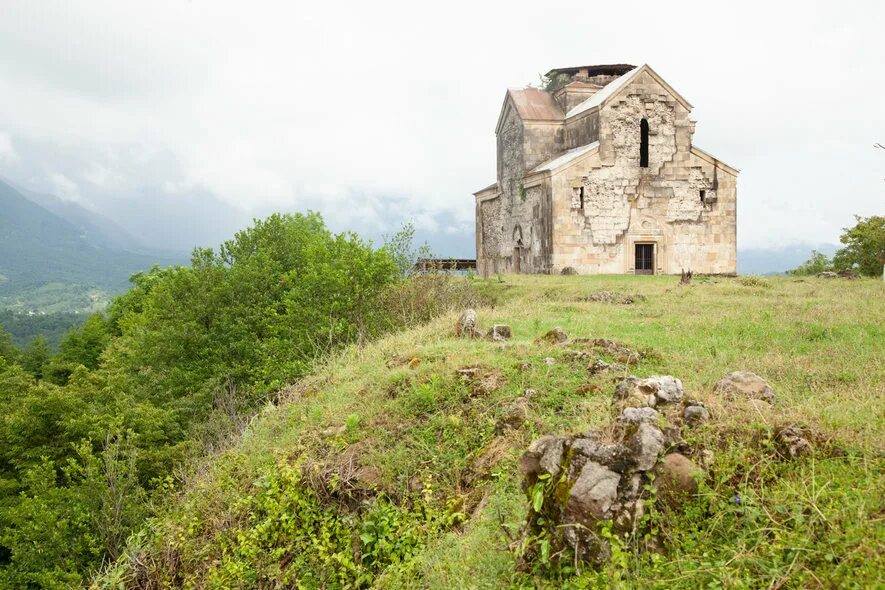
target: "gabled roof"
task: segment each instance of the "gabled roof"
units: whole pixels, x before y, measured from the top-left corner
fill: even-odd
[[[563,120],[564,114],[552,95],[541,89],[530,87],[515,89],[509,89],[508,92],[520,116],[524,120],[547,120],[554,121]]]
[[[479,190],[473,193],[476,197],[477,196],[483,193],[493,190],[497,190],[498,184],[499,183],[495,182],[490,185]]]
[[[569,164],[575,160],[598,149],[599,145],[598,141],[589,144],[568,150],[557,156],[540,164],[531,170],[528,174],[532,174],[547,171],[553,171],[563,167]]]
[[[711,164],[728,172],[734,176],[739,174],[740,170],[729,165],[723,162],[709,153],[701,149],[694,145],[692,145],[690,150],[692,154],[706,161]]]
[[[496,127],[496,133],[499,131],[505,115],[508,109],[508,105],[512,105],[516,110],[520,118],[524,121],[544,121],[559,122],[564,120],[565,115],[552,95],[543,90],[531,87],[511,88],[507,90]]]
[[[677,100],[686,108],[690,110],[693,107],[647,64],[644,64],[631,70],[605,86],[591,97],[574,107],[566,114],[566,118],[572,117],[592,109],[601,107],[607,100],[614,96],[632,80],[642,72],[647,72]]]

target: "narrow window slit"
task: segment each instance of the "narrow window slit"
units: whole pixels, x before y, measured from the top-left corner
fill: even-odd
[[[641,135],[640,140],[640,167],[647,168],[648,166],[648,151],[649,131],[649,127],[647,119],[643,118],[640,124],[640,131]]]

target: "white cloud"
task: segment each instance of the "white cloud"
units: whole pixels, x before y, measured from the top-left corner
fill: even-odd
[[[633,5],[600,5],[579,1],[559,3],[539,22],[537,2],[453,2],[430,7],[405,1],[373,3],[250,3],[208,0],[165,0],[137,5],[110,1],[4,3],[0,8],[0,128],[36,148],[19,162],[62,172],[70,198],[133,199],[153,190],[171,195],[210,194],[247,219],[255,211],[316,208],[339,227],[377,227],[391,231],[407,216],[427,230],[454,234],[473,228],[473,192],[495,177],[494,126],[506,87],[533,82],[550,67],[587,63],[648,62],[696,106],[697,143],[743,171],[739,183],[739,239],[744,247],[802,240],[834,240],[853,214],[881,210],[885,154],[871,154],[873,141],[885,141],[885,112],[878,106],[885,89],[885,45],[876,42],[885,4],[872,1],[814,7],[796,3],[745,2],[738,8],[701,2],[649,4],[638,15]],[[0,172],[15,176],[11,164],[0,134]],[[47,189],[62,191],[57,179],[47,178]]]
[[[0,132],[0,163],[8,165],[13,165],[19,163],[19,157],[13,145],[11,137],[7,133]]]
[[[64,174],[58,173],[49,173],[48,179],[53,189],[53,194],[66,201],[77,202],[81,200],[81,195],[79,187],[76,183],[68,178]]]

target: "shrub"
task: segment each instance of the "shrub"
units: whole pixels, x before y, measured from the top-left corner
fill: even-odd
[[[806,261],[794,269],[788,271],[788,274],[796,276],[805,276],[814,275],[832,269],[832,262],[829,257],[822,253],[812,249],[811,257]]]

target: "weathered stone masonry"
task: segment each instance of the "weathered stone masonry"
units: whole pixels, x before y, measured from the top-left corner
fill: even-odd
[[[736,171],[692,145],[694,122],[689,118],[691,106],[648,66],[590,66],[550,72],[566,83],[551,93],[531,87],[507,92],[498,125],[498,180],[491,186],[477,193],[477,259],[480,272],[558,272],[570,266],[580,273],[679,273],[682,269],[721,274],[736,272]]]

